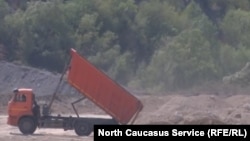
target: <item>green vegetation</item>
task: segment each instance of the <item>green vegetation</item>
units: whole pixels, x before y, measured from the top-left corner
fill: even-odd
[[[69,49],[73,47],[81,54],[114,79],[123,85],[127,85],[152,91],[159,91],[174,90],[188,88],[210,81],[218,81],[227,75],[233,73],[243,67],[250,59],[250,2],[246,0],[130,0],[17,0],[0,0],[0,60],[15,61],[28,65],[57,72],[61,72],[64,65],[69,54]]]

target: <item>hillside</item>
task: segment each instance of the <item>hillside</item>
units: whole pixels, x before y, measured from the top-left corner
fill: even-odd
[[[126,1],[108,0],[104,1],[96,0],[34,0],[30,1],[26,0],[0,0],[0,60],[5,60],[9,62],[17,62],[38,68],[60,73],[65,63],[70,48],[74,48],[94,64],[120,83],[126,86],[132,86],[136,89],[141,88],[150,92],[164,92],[170,90],[176,90],[185,88],[191,88],[210,81],[219,81],[224,77],[233,73],[241,68],[250,60],[249,23],[250,2],[246,0],[145,0],[130,0]]]

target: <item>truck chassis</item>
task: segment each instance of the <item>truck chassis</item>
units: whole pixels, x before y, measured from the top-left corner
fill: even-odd
[[[72,105],[76,113],[77,117],[69,116],[68,117],[59,115],[55,116],[51,115],[47,112],[47,106],[43,106],[43,114],[42,116],[34,114],[35,116],[22,116],[18,122],[18,127],[20,131],[24,134],[33,134],[37,128],[45,128],[64,129],[65,131],[70,130],[74,130],[77,135],[80,136],[87,136],[91,134],[93,130],[94,125],[103,124],[118,124],[115,119],[107,117],[93,117],[95,116],[87,117],[80,117],[74,106],[73,105],[77,102],[73,102]],[[37,113],[40,113],[40,108],[36,110],[39,110]],[[83,100],[83,98],[79,100],[76,101],[78,102],[82,100]]]

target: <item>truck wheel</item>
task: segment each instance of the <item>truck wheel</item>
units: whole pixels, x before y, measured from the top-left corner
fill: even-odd
[[[92,130],[91,124],[90,124],[87,122],[81,121],[83,122],[77,122],[75,125],[74,130],[75,128],[75,133],[79,136],[87,136],[91,134]]]
[[[28,117],[23,117],[25,118],[21,118],[18,124],[19,130],[24,134],[33,134],[35,132],[36,128],[36,124],[34,120],[32,118]]]

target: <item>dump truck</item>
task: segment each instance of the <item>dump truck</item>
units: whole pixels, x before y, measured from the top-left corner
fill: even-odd
[[[140,100],[111,78],[102,71],[89,62],[88,60],[79,54],[75,49],[71,48],[70,53],[70,59],[68,59],[67,64],[61,76],[60,80],[51,97],[49,104],[45,104],[41,106],[36,102],[35,94],[31,88],[18,88],[13,91],[13,95],[8,104],[8,117],[7,124],[13,126],[18,127],[22,134],[33,134],[37,128],[55,128],[67,130],[74,130],[77,135],[82,136],[87,136],[92,133],[94,125],[103,124],[119,124],[117,125],[133,124],[138,115],[142,109],[143,105]],[[83,97],[71,103],[75,114],[66,116],[59,115],[55,115],[51,112],[51,108],[56,97],[58,97],[58,91],[61,87],[62,83],[65,79],[67,83],[80,93]],[[110,118],[102,117],[87,117],[80,115],[77,111],[75,104],[87,98],[109,115]]]

